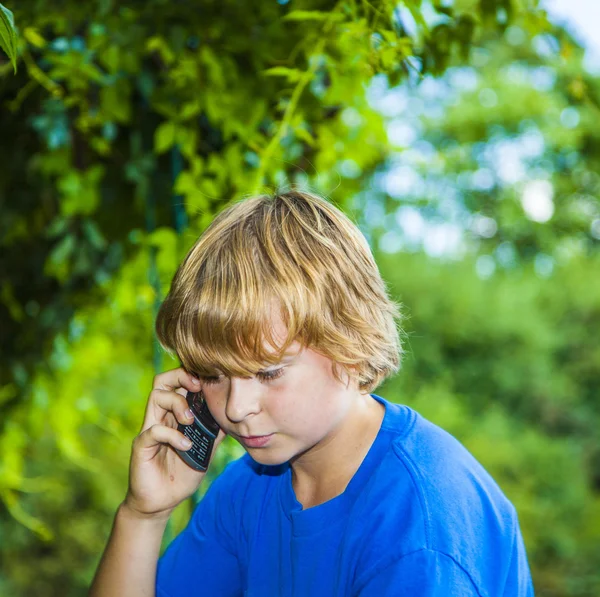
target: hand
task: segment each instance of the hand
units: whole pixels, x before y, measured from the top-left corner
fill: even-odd
[[[185,397],[188,391],[199,392],[202,385],[181,367],[156,375],[147,405],[144,421],[140,432],[133,442],[129,475],[129,486],[124,505],[134,513],[144,517],[155,518],[168,517],[173,509],[180,503],[194,493],[204,477],[205,473],[191,469],[171,447],[186,450],[190,448],[182,442],[187,438],[177,430],[178,423],[191,424],[194,419],[186,414],[188,405]],[[214,444],[211,462],[218,446],[226,435],[221,429]]]

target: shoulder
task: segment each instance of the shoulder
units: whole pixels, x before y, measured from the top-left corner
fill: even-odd
[[[460,534],[465,535],[464,520],[484,522],[488,531],[500,536],[512,536],[516,518],[515,509],[494,479],[460,441],[442,428],[413,411],[415,420],[408,432],[396,438],[392,444],[392,449],[399,465],[405,474],[409,475],[413,486],[419,497],[423,515],[427,525],[426,531],[427,547],[435,549],[440,547],[437,543],[449,532],[461,529]],[[478,538],[483,528],[478,527]]]
[[[458,439],[439,426],[426,419],[415,410],[405,405],[390,404],[395,413],[403,408],[404,416],[390,417],[390,423],[381,430],[391,434],[390,447],[373,480],[382,485],[382,489],[396,500],[400,497],[403,503],[415,502],[413,510],[423,522],[423,546],[414,546],[437,550],[444,535],[464,524],[465,519],[493,522],[496,534],[512,536],[516,518],[515,509],[496,482],[481,464]],[[460,535],[466,534],[463,527]]]
[[[365,521],[368,509],[369,519],[377,522],[370,525],[374,541],[357,547],[371,564],[380,567],[409,556],[406,562],[416,557],[409,554],[443,554],[445,563],[452,563],[465,572],[476,586],[501,586],[503,577],[507,572],[518,531],[518,521],[515,509],[492,477],[460,441],[407,406],[393,405],[397,409],[406,409],[402,425],[386,427],[385,431],[392,434],[389,450],[374,475],[359,506]],[[370,549],[369,544],[378,545],[378,549]]]

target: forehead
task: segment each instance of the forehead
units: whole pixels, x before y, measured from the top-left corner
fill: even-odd
[[[262,340],[262,349],[267,358],[273,359],[281,349],[288,338],[287,336],[288,330],[281,316],[280,305],[277,301],[273,300],[270,304],[269,316],[265,323],[268,330],[264,329],[264,334]],[[273,362],[262,361],[259,365],[260,369],[254,372],[262,371],[267,368],[275,365],[288,363],[301,357],[301,355],[305,350],[301,342],[297,340],[293,340],[281,357]],[[218,374],[223,374],[222,369],[214,362],[211,368]]]
[[[273,338],[280,347],[286,339],[288,330],[281,316],[280,305],[275,299],[271,303],[271,308],[269,320],[269,324],[271,328]],[[294,340],[285,352],[282,360],[288,360],[299,354],[303,350],[300,342]],[[269,355],[273,354],[278,350],[265,338],[263,340],[263,347]]]
[[[295,342],[284,354],[282,358],[278,360],[275,364],[285,364],[290,362],[296,359],[303,352],[301,348],[300,344]],[[264,367],[270,367],[274,365],[273,363],[263,362],[262,365]],[[271,355],[272,351],[269,351]],[[220,373],[222,372],[217,369]]]

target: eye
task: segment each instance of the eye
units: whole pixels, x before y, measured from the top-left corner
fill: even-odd
[[[267,372],[259,372],[257,373],[257,377],[262,381],[270,381],[275,379],[283,375],[284,369],[282,368],[280,369]]]
[[[263,382],[271,381],[283,375],[285,369],[281,368],[281,369],[271,371],[259,372],[256,374],[257,378]],[[207,385],[211,385],[219,383],[224,376],[214,377],[216,376],[198,376],[201,381]]]
[[[221,378],[219,377],[199,376],[199,379],[205,384],[210,385],[215,384],[219,382]]]

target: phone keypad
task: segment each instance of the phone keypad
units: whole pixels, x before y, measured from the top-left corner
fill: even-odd
[[[203,433],[195,424],[184,426],[183,434],[191,440],[193,444],[191,448],[186,451],[194,460],[206,467],[208,464],[208,459],[212,446],[214,442],[214,438],[208,437],[206,433]]]
[[[189,439],[192,441],[192,447],[188,450],[175,449],[180,456],[188,465],[197,470],[206,471],[212,454],[214,443],[219,431],[218,425],[211,414],[201,392],[196,393],[188,392],[186,399],[191,410],[194,416],[194,422],[190,425],[185,425],[178,422],[178,430]]]

